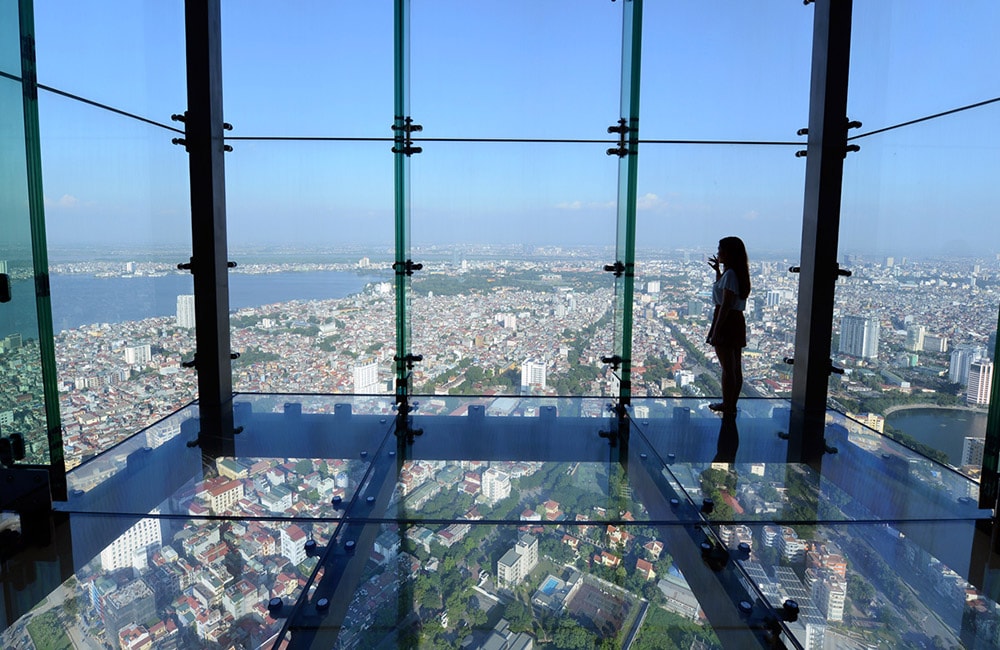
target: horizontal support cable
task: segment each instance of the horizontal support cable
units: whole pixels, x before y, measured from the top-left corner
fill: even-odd
[[[641,138],[637,141],[641,144],[682,144],[686,145],[690,144],[697,145],[738,145],[761,146],[801,146],[805,143],[801,141],[754,141],[732,140],[647,140]]]
[[[990,99],[960,107],[893,125],[853,136],[848,138],[848,141],[855,140],[927,121],[995,103],[1000,101],[1000,97]]]
[[[496,143],[600,144],[616,144],[618,140],[604,139],[570,139],[548,138],[481,138],[413,137],[414,142]],[[394,142],[392,137],[347,137],[325,136],[226,136],[226,141],[343,141],[366,142]],[[729,140],[649,140],[639,138],[636,142],[640,144],[689,144],[724,145],[803,146],[803,141],[751,141]]]

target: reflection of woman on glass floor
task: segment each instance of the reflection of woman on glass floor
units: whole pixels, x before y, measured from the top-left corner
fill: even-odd
[[[712,324],[706,341],[714,347],[721,369],[722,402],[710,404],[709,409],[729,415],[736,413],[736,404],[743,385],[742,348],[746,347],[746,322],[743,314],[751,287],[746,249],[742,240],[737,237],[726,237],[719,241],[717,254],[708,259],[708,263],[717,275],[713,288],[713,301],[715,306]]]

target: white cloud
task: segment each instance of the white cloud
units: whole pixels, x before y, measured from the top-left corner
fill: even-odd
[[[601,210],[614,209],[617,203],[613,201],[601,202],[585,202],[578,200],[573,201],[568,201],[555,204],[555,209],[564,210],[577,211],[586,209],[589,210]]]
[[[668,206],[666,199],[660,197],[654,193],[647,193],[638,197],[636,203],[637,210],[644,211],[662,210],[667,208]]]
[[[57,200],[53,200],[45,197],[45,205],[48,207],[52,207],[68,209],[78,206],[80,202],[78,198],[69,194],[65,194]]]
[[[758,219],[760,215],[757,210],[750,210],[743,215],[743,219],[747,221],[754,221]]]

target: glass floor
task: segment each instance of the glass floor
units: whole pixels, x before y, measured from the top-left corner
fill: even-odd
[[[206,458],[197,447],[198,406],[187,407],[68,473],[70,498],[45,522],[6,515],[0,522],[3,556],[3,648],[346,648],[634,648],[867,648],[996,647],[1000,633],[1000,607],[982,588],[984,565],[980,528],[993,514],[977,507],[978,484],[837,413],[829,412],[825,435],[829,453],[816,466],[787,462],[789,406],[785,400],[743,399],[737,417],[721,418],[698,399],[634,400],[627,431],[620,431],[605,398],[417,397],[412,444],[398,434],[391,396],[239,395],[233,400],[239,432],[232,457]]]

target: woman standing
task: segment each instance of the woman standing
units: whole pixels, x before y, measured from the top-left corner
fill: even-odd
[[[719,241],[717,254],[709,259],[708,263],[715,272],[716,278],[713,288],[714,316],[706,341],[714,347],[721,369],[722,402],[711,404],[709,408],[725,415],[735,415],[738,398],[743,385],[742,350],[747,345],[744,312],[751,287],[746,249],[742,240],[737,237],[726,237]]]

